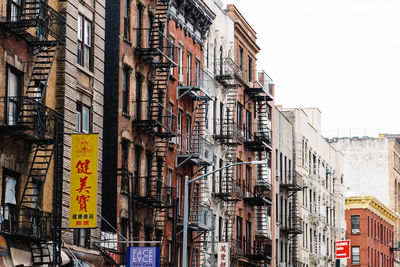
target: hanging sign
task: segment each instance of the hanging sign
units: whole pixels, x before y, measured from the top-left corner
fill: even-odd
[[[98,134],[74,134],[70,136],[72,140],[71,147],[71,158],[70,181],[70,198],[69,221],[69,227],[76,228],[95,228],[97,220],[97,198],[98,162]]]

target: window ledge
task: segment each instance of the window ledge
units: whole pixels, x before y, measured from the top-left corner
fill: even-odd
[[[91,77],[94,78],[94,73],[92,72],[88,69],[84,67],[79,64],[76,64],[76,66],[78,69],[86,74]]]
[[[126,37],[122,36],[123,41],[128,44],[128,45],[132,47],[132,42],[128,39]]]
[[[125,112],[121,112],[121,114],[122,116],[127,118],[130,119],[131,119],[131,118],[130,114],[129,114]]]

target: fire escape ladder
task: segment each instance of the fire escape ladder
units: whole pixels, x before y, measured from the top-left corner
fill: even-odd
[[[192,154],[200,155],[202,147],[202,143],[204,136],[204,130],[206,127],[207,117],[206,119],[208,108],[208,99],[210,98],[203,96],[198,96],[196,101],[197,105],[194,111],[194,128],[192,140]]]
[[[297,192],[294,192],[291,197],[291,202],[290,215],[289,213],[290,219],[290,223],[292,227],[301,229],[301,222],[299,212],[299,206],[297,196]],[[291,255],[291,262],[292,266],[296,267],[300,266],[299,257],[299,247],[297,233],[295,233],[291,238],[289,247]]]
[[[203,202],[204,193],[206,189],[207,185],[206,179],[200,179],[194,183],[193,188],[193,194],[191,200],[190,216],[189,220],[191,227],[198,235],[194,242],[194,246],[192,262],[192,266],[197,267],[201,267],[206,266],[207,238],[209,229],[203,228],[202,224],[206,218],[203,212],[204,207]],[[198,174],[200,175],[204,174],[204,167]]]
[[[20,203],[20,210],[26,207],[35,208],[35,209],[39,208],[43,191],[43,187],[45,183],[48,171],[53,154],[54,151],[53,146],[50,142],[45,144],[34,144],[34,153],[33,157],[29,171],[28,178],[25,185],[22,195]]]
[[[25,94],[26,97],[29,97],[37,101],[43,102],[42,101],[46,91],[48,82],[53,64],[55,59],[58,47],[58,43],[55,41],[53,41],[44,46],[40,46],[36,47],[34,52],[35,56],[35,62]]]
[[[50,247],[52,246],[51,242],[41,242],[35,243],[35,242],[31,244],[32,260],[33,266],[47,264],[51,264],[53,263],[52,258],[49,247]]]
[[[158,47],[158,44],[163,41],[160,37],[159,33],[164,31],[166,27],[167,23],[167,19],[169,8],[170,0],[157,0],[156,8],[155,13],[153,20],[153,28],[152,26],[151,32],[150,41],[153,46]]]

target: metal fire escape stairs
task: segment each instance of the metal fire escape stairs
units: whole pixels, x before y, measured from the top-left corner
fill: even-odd
[[[216,76],[216,80],[221,84],[224,90],[226,98],[225,106],[226,108],[225,118],[221,118],[219,133],[216,138],[223,147],[225,154],[225,164],[228,165],[236,163],[237,159],[237,151],[239,143],[241,142],[238,137],[238,128],[235,122],[235,117],[237,105],[238,84],[235,78],[235,73],[234,62],[230,59],[227,58],[222,60],[220,68],[220,73]],[[226,232],[228,236],[225,237],[228,242],[233,242],[233,229],[235,221],[235,209],[237,201],[241,200],[242,196],[240,190],[238,190],[235,179],[235,167],[226,168],[222,174],[221,185],[221,192],[213,195],[225,202],[225,212],[227,221]]]
[[[170,6],[170,0],[157,0],[156,5],[153,26],[150,30],[149,46],[145,48],[137,47],[135,53],[151,64],[155,70],[155,81],[153,94],[148,107],[148,120],[140,120],[136,121],[136,126],[140,129],[146,131],[154,137],[154,144],[155,144],[148,184],[147,185],[147,195],[142,199],[136,198],[136,201],[141,201],[153,207],[153,225],[152,240],[161,242],[160,259],[160,266],[167,266],[165,251],[166,247],[165,237],[170,211],[173,207],[172,203],[167,203],[167,192],[171,191],[172,187],[168,186],[165,181],[166,165],[166,160],[170,142],[175,133],[168,123],[173,120],[173,115],[166,109],[168,85],[171,69],[177,65],[168,55],[171,47],[164,35],[167,27],[167,19]]]
[[[208,161],[205,158],[206,141],[204,137],[205,133],[209,103],[213,98],[202,92],[202,86],[204,81],[196,81],[194,86],[177,86],[180,93],[178,100],[185,96],[188,96],[193,99],[194,110],[193,111],[193,119],[194,123],[193,128],[193,135],[191,135],[191,139],[185,159],[177,164],[178,167],[188,162],[194,163],[197,170],[194,177],[204,174],[206,169],[212,162]],[[204,194],[207,190],[207,178],[196,181],[193,185],[193,191],[190,204],[189,227],[195,233],[192,262],[192,267],[206,267],[206,259],[209,230],[212,230],[205,224],[204,219],[206,219],[204,211]],[[202,80],[204,75],[198,75]]]
[[[8,31],[14,34],[19,39],[24,39],[33,46],[34,65],[19,111],[17,124],[27,131],[31,133],[32,149],[29,172],[18,207],[18,220],[21,225],[30,225],[31,230],[27,234],[37,240],[31,243],[33,265],[52,264],[59,264],[61,260],[60,255],[61,240],[60,221],[61,215],[58,206],[53,203],[53,217],[52,242],[42,237],[42,229],[49,226],[41,225],[40,204],[42,199],[44,186],[52,159],[56,153],[55,164],[61,169],[60,163],[62,150],[63,135],[62,116],[49,109],[42,103],[45,95],[51,71],[59,45],[63,45],[65,41],[62,28],[65,24],[65,18],[43,1],[27,0],[23,4],[17,17],[8,16],[5,25]],[[60,184],[56,169],[54,183],[53,202],[60,200]],[[50,254],[50,247],[53,251]]]

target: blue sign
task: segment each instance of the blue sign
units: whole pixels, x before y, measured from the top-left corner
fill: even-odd
[[[159,267],[160,249],[159,247],[128,247],[127,250],[127,267]]]

